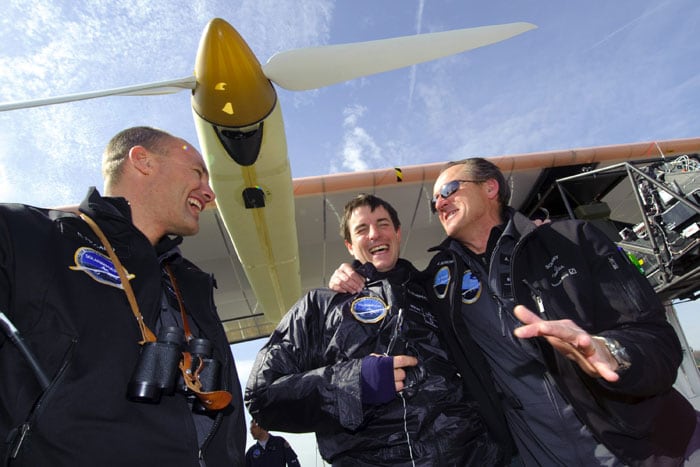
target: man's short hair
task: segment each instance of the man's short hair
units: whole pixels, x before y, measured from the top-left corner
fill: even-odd
[[[123,167],[123,162],[127,157],[130,149],[135,146],[142,146],[148,150],[154,152],[158,152],[164,150],[164,142],[175,137],[164,131],[149,127],[141,126],[126,129],[115,135],[109,142],[103,153],[102,164],[102,175],[105,180],[110,180],[114,183],[120,178]]]
[[[369,206],[372,213],[378,207],[382,207],[388,212],[395,229],[398,230],[401,224],[397,212],[392,205],[382,199],[371,194],[359,194],[345,205],[343,217],[340,224],[340,235],[349,243],[351,243],[351,234],[349,228],[349,221],[352,214],[355,209],[362,206]]]
[[[511,188],[500,169],[496,165],[484,158],[478,157],[474,157],[448,163],[443,169],[441,173],[450,168],[457,165],[462,165],[462,178],[478,182],[484,182],[490,179],[495,179],[498,183],[498,199],[501,209],[509,205],[511,194]]]
[[[265,431],[269,431],[261,425],[256,419],[251,419],[251,425],[256,426],[261,429]]]

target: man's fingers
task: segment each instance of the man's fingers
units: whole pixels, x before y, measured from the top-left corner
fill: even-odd
[[[515,336],[521,338],[528,338],[535,337],[541,334],[538,324],[544,322],[541,318],[531,311],[526,307],[522,305],[517,305],[514,309],[514,316],[524,325],[517,328],[514,331]]]
[[[348,286],[351,290],[351,292],[355,293],[360,292],[364,288],[365,282],[364,277],[359,274],[355,272],[350,276],[348,278]]]
[[[396,355],[398,356],[393,356],[395,389],[398,393],[403,390],[405,386],[404,382],[406,378],[407,373],[403,368],[416,366],[419,363],[416,357],[405,355]]]
[[[585,372],[590,376],[594,377],[598,377],[598,372],[592,363],[587,360],[586,355],[573,345],[555,337],[545,337],[548,341],[557,351],[571,360],[575,361],[581,368]]]
[[[415,357],[406,355],[398,355],[393,357],[394,368],[397,369],[405,367],[412,367],[417,365],[418,361]]]
[[[339,271],[350,291],[354,293],[361,291],[364,287],[365,282],[365,278],[361,275],[357,273],[350,263],[342,263],[337,271]]]
[[[610,382],[614,382],[619,379],[619,375],[611,368],[610,364],[603,360],[598,360],[595,355],[596,349],[592,346],[580,348],[555,337],[544,336],[548,342],[561,354],[578,364],[585,373],[594,378],[600,377]]]
[[[406,355],[399,355],[393,356],[394,374],[395,388],[398,393],[403,390],[405,386],[404,382],[406,378],[406,371],[402,368],[408,367],[412,367],[417,365],[418,361],[415,357]]]
[[[351,265],[348,263],[343,263],[335,270],[329,281],[328,287],[336,292],[349,293],[359,293],[364,287],[364,278],[359,273],[355,272]]]
[[[514,314],[518,320],[525,324],[530,324],[539,322],[543,321],[542,319],[526,307],[522,305],[517,305],[514,309]]]
[[[514,314],[524,325],[515,329],[514,332],[515,336],[521,338],[528,338],[538,336],[555,337],[567,342],[581,350],[588,356],[591,352],[587,347],[590,346],[590,336],[582,329],[571,320],[554,320],[552,321],[544,320],[522,305],[519,305],[514,308]]]
[[[619,380],[620,376],[616,371],[612,370],[610,366],[603,362],[596,362],[595,366],[599,373],[602,378],[609,382],[615,382]]]

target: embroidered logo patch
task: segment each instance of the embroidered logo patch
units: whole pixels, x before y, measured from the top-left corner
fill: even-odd
[[[93,249],[85,247],[81,247],[75,252],[74,256],[75,266],[70,266],[70,270],[82,271],[98,282],[118,288],[122,288],[121,281],[117,272],[116,268],[110,258]],[[136,276],[127,273],[127,278],[130,280]]]
[[[477,301],[480,296],[482,288],[479,279],[473,274],[471,270],[467,270],[464,274],[462,280],[462,289],[461,294],[462,298],[462,302],[466,304],[471,304]]]
[[[355,319],[363,323],[375,323],[380,321],[385,317],[388,312],[388,306],[383,300],[377,297],[371,297],[366,296],[357,298],[353,301],[350,307],[350,310]]]
[[[446,266],[444,266],[439,269],[435,275],[433,282],[433,287],[437,297],[441,299],[445,298],[448,288],[451,277],[451,273],[449,268]]]
[[[545,264],[545,268],[551,275],[549,280],[550,284],[554,287],[559,287],[563,282],[568,277],[577,275],[577,270],[574,268],[568,268],[560,264],[559,260],[560,260],[559,256],[555,255]]]

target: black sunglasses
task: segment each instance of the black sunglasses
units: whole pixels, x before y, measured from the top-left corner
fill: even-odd
[[[432,212],[437,213],[436,204],[440,196],[444,199],[446,199],[453,195],[457,191],[458,191],[462,183],[482,183],[477,180],[452,180],[452,181],[445,183],[440,189],[437,195],[432,198],[430,207]]]

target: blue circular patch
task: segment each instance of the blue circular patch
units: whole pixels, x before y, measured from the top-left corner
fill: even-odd
[[[444,266],[439,269],[435,275],[433,282],[433,287],[437,297],[441,299],[445,298],[448,288],[451,277],[451,273],[449,268],[446,266]]]
[[[353,301],[350,307],[350,310],[355,319],[363,323],[375,323],[382,320],[388,312],[388,308],[389,308],[383,300],[377,297],[372,297],[364,296],[358,298]]]
[[[463,276],[462,283],[462,289],[461,293],[462,297],[462,302],[466,304],[471,304],[477,301],[480,296],[481,292],[481,284],[478,278],[473,274],[471,270],[466,270]]]
[[[119,275],[115,266],[110,258],[99,252],[91,248],[85,247],[80,247],[75,251],[74,256],[75,266],[68,266],[72,270],[82,271],[98,282],[119,288],[123,288]],[[135,276],[125,271],[128,280],[132,280]]]

